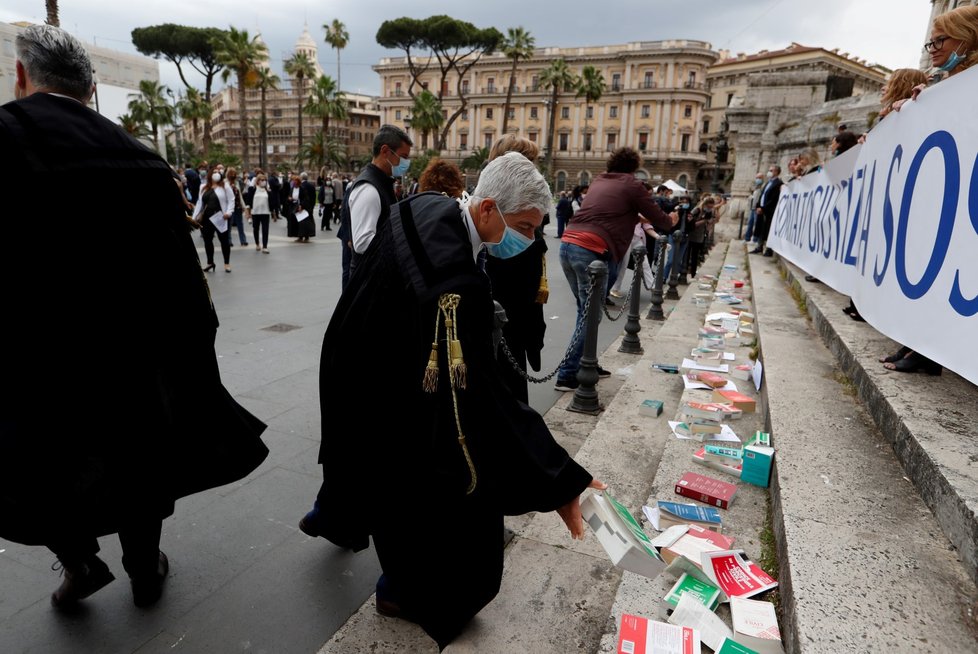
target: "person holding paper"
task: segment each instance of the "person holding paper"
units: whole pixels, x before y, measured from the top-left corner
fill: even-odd
[[[265,425],[235,402],[221,382],[214,345],[218,321],[191,234],[194,229],[166,161],[87,105],[93,93],[92,62],[83,44],[65,31],[51,25],[31,25],[16,34],[15,99],[0,108],[0,174],[5,179],[56,179],[63,197],[89,197],[91,189],[111,177],[112,200],[102,205],[96,219],[108,226],[85,248],[67,239],[50,239],[44,249],[56,266],[31,266],[37,255],[28,248],[13,248],[0,261],[5,287],[4,304],[8,317],[0,326],[7,349],[2,367],[4,387],[0,403],[0,538],[53,551],[64,577],[50,598],[56,609],[72,609],[115,579],[109,565],[98,556],[100,536],[118,534],[135,606],[148,607],[160,601],[170,562],[160,549],[162,521],[174,512],[176,499],[243,478],[262,462],[269,452],[259,439]],[[36,229],[37,194],[15,192],[5,204],[9,235],[26,244]],[[86,617],[96,619],[119,607],[110,600]],[[210,209],[223,221],[225,213],[217,201]],[[49,628],[74,630],[75,626],[50,624]]]
[[[528,248],[551,203],[550,189],[532,161],[512,151],[488,163],[471,198],[464,202],[435,192],[419,193],[395,204],[358,263],[325,331],[320,369],[323,481],[316,508],[303,518],[303,531],[355,550],[365,549],[371,536],[384,573],[377,584],[377,611],[415,621],[443,648],[453,640],[469,620],[496,596],[503,571],[503,516],[556,510],[575,539],[585,534],[578,496],[588,487],[605,488],[559,446],[539,414],[515,398],[502,379],[494,358],[492,335],[494,311],[489,280],[477,262],[483,249],[511,257]],[[336,406],[357,420],[353,429],[335,419]],[[391,316],[396,316],[398,328],[391,330]]]
[[[213,238],[216,233],[220,244],[226,273],[231,273],[230,260],[231,245],[230,241],[229,224],[235,204],[234,193],[223,179],[222,168],[219,164],[214,166],[208,171],[206,184],[202,186],[197,204],[194,209],[194,220],[200,225],[202,238],[204,242],[207,265],[202,269],[206,272],[213,271],[215,267]]]

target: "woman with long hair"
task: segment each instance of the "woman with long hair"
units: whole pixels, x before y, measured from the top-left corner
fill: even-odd
[[[245,202],[252,214],[253,234],[256,249],[268,254],[268,240],[270,221],[272,193],[269,191],[267,178],[264,173],[258,173],[255,178],[255,184],[248,189],[245,195]],[[261,233],[261,240],[258,239]]]
[[[201,225],[201,232],[208,264],[202,269],[207,272],[215,270],[213,237],[216,233],[221,246],[224,262],[225,272],[230,273],[230,242],[229,223],[235,207],[233,190],[226,184],[221,171],[223,167],[218,164],[208,170],[206,184],[202,186],[194,212],[194,219]]]

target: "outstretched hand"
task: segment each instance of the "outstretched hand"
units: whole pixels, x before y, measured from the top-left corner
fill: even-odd
[[[583,540],[585,531],[580,506],[580,495],[558,509],[557,512],[567,527],[573,539],[578,540]],[[599,490],[605,490],[609,486],[597,479],[593,479],[588,488]]]

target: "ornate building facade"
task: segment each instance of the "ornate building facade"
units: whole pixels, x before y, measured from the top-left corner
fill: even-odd
[[[707,41],[672,40],[577,48],[537,48],[532,58],[518,64],[507,131],[537,142],[545,155],[549,125],[551,93],[540,84],[540,75],[553,61],[563,58],[574,73],[579,75],[584,65],[595,66],[605,80],[603,96],[589,106],[571,90],[559,94],[553,142],[554,180],[558,190],[589,181],[594,175],[604,172],[607,154],[619,146],[634,146],[644,158],[638,176],[657,182],[672,178],[684,185],[694,179],[706,156],[700,152],[700,127],[708,95],[705,85],[707,69],[718,57]],[[460,82],[450,73],[443,90],[443,106],[448,117],[462,105],[455,90],[460,87],[468,101],[467,109],[451,124],[442,155],[459,161],[478,148],[487,147],[502,135],[503,115],[512,62],[499,52],[481,58]],[[406,57],[391,57],[374,66],[381,79],[380,107],[382,122],[409,127],[412,100],[407,91],[411,83]],[[436,65],[419,81],[434,93],[442,81]]]

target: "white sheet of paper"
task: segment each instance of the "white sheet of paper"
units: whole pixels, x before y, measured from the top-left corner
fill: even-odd
[[[739,320],[739,315],[728,312],[720,312],[716,313],[710,314],[706,316],[706,321],[711,322],[719,322],[725,319],[734,319]]]
[[[224,218],[224,214],[219,211],[208,218],[210,221],[220,233],[225,233],[228,229],[228,221]]]
[[[676,608],[668,619],[669,623],[693,628],[699,631],[702,642],[715,651],[719,649],[724,639],[728,638],[733,639],[733,633],[720,618],[704,605],[699,602],[692,594],[685,593],[681,596]]]
[[[720,434],[709,434],[709,440],[741,443],[741,440],[728,424],[722,424]],[[669,426],[674,436],[679,439],[684,440],[698,440],[688,435],[678,433],[677,430],[678,425],[683,424],[679,421],[668,421]]]
[[[652,507],[645,504],[642,509],[645,516],[655,531],[660,531],[659,520],[659,511],[658,507]]]
[[[763,367],[759,358],[755,363],[753,370],[752,376],[756,391],[759,392],[761,387],[762,381]]]
[[[309,213],[303,209],[296,213],[295,216],[297,222],[301,222],[309,217]]]
[[[722,364],[718,366],[712,366],[699,363],[692,359],[684,358],[680,367],[684,369],[708,371],[708,372],[729,373],[729,364]]]
[[[651,544],[656,548],[668,547],[674,544],[675,542],[689,531],[689,525],[674,525],[663,532],[657,537],[651,540]]]

